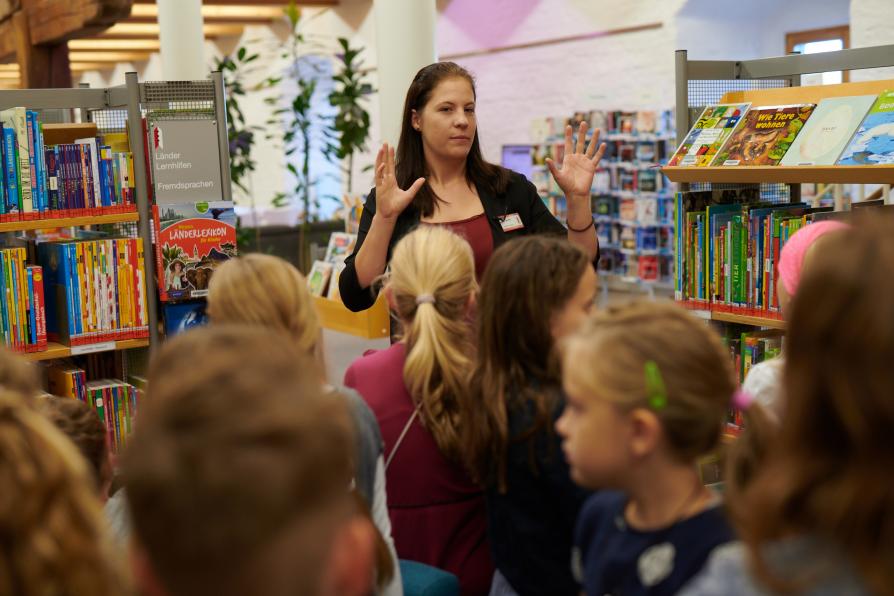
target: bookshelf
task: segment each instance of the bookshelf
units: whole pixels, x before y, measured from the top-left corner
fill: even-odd
[[[754,106],[818,103],[827,98],[877,94],[894,87],[894,79],[828,85],[800,86],[800,77],[805,74],[840,70],[845,71],[894,66],[894,45],[806,55],[797,55],[742,61],[709,61],[689,60],[686,50],[676,51],[676,119],[677,145],[683,141],[693,122],[706,104],[749,102]],[[870,165],[866,166],[753,166],[731,167],[665,167],[661,170],[667,178],[677,184],[680,191],[715,189],[727,189],[737,185],[760,192],[761,200],[779,204],[781,199],[796,203],[800,201],[800,183],[850,184],[894,184],[894,165]],[[683,300],[684,304],[705,318],[718,322],[784,330],[785,324],[774,311],[745,308],[739,312],[727,305]],[[686,284],[676,288],[678,301]]]
[[[108,224],[138,222],[139,214],[134,211],[125,213],[92,216],[56,218],[26,221],[8,222],[0,222],[0,233],[10,232],[86,226]]]
[[[68,346],[55,342],[48,342],[46,350],[35,352],[21,353],[21,356],[30,361],[40,361],[60,359],[83,354],[125,350],[139,348],[145,348],[150,346],[150,339],[133,339],[110,342],[103,342],[96,344],[85,346],[74,347]]]

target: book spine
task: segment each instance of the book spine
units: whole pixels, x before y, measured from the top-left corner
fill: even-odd
[[[40,193],[38,181],[38,167],[36,157],[35,120],[35,114],[30,110],[26,112],[26,126],[28,157],[30,172],[31,197],[32,198],[30,210],[26,204],[25,209],[26,217],[39,217],[40,199]]]
[[[27,123],[26,110],[23,108],[14,108],[14,123],[16,135],[19,172],[19,182],[21,190],[21,202],[19,211],[26,217],[30,217],[33,212],[33,189],[30,163],[31,159],[29,152],[29,136]]]
[[[20,190],[18,178],[18,171],[17,142],[15,136],[15,131],[11,128],[4,126],[3,130],[4,162],[4,167],[7,189],[7,201],[5,213],[17,216],[19,212],[20,196]]]
[[[37,264],[30,267],[34,284],[34,305],[37,343],[40,350],[46,349],[47,342],[46,319],[46,315],[43,268]]]
[[[41,196],[41,212],[45,214],[49,209],[49,200],[47,166],[43,127],[38,118],[35,118],[36,128],[37,160],[40,172],[38,180]]]

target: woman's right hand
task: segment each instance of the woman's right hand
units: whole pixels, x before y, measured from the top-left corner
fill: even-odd
[[[376,214],[386,219],[395,219],[412,201],[419,190],[425,182],[425,178],[418,178],[407,191],[400,189],[395,176],[395,149],[384,142],[377,155],[375,166]]]

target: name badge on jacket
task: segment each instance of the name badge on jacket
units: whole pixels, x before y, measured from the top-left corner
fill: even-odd
[[[500,218],[500,224],[504,232],[509,232],[525,228],[518,213],[511,213]]]

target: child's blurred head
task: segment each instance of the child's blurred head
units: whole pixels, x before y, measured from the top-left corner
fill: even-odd
[[[792,235],[782,248],[779,259],[778,267],[780,282],[777,286],[777,292],[782,313],[787,313],[791,299],[795,296],[803,273],[813,259],[814,250],[821,238],[832,232],[845,230],[848,226],[838,221],[830,220],[815,223],[805,226]]]
[[[0,520],[4,545],[0,550],[0,594],[88,594],[100,596],[113,596],[127,593],[123,568],[116,557],[90,471],[74,444],[48,420],[30,406],[25,396],[2,389],[0,393]]]
[[[314,355],[322,367],[322,353],[321,330],[313,302],[304,277],[294,266],[279,257],[257,253],[250,253],[227,261],[217,268],[209,284],[207,314],[213,325],[218,323],[256,325],[284,332],[303,353]]]
[[[761,566],[760,548],[770,541],[804,533],[848,556],[872,593],[889,593],[894,581],[894,489],[889,471],[894,467],[894,365],[894,226],[889,218],[876,215],[826,239],[800,284],[792,304],[788,328],[784,380],[786,402],[777,439],[770,445],[770,453],[748,490],[739,510],[743,520],[740,530],[767,579],[767,566]]]
[[[572,469],[572,477],[582,486],[625,488],[627,473],[643,461],[656,457],[679,463],[690,463],[717,447],[735,387],[732,366],[718,336],[705,325],[674,304],[659,302],[637,302],[626,306],[597,313],[588,319],[581,329],[567,339],[562,350],[563,382],[568,402],[556,428],[564,438],[564,448]]]
[[[386,280],[385,291],[389,304],[403,324],[407,346],[407,354],[404,366],[404,380],[411,394],[421,408],[421,415],[442,453],[455,460],[460,450],[458,428],[462,417],[459,394],[467,389],[467,381],[474,353],[470,335],[469,315],[477,289],[473,254],[468,242],[444,227],[422,226],[400,240],[394,250]]]
[[[321,595],[367,593],[372,581],[372,525],[355,514],[349,490],[353,441],[345,403],[324,394],[312,359],[281,333],[258,327],[221,325],[192,330],[163,344],[149,370],[149,392],[141,411],[140,421],[122,461],[135,534],[134,570],[144,589],[159,585],[171,596],[197,594]]]
[[[35,402],[38,409],[44,415],[73,442],[89,464],[101,500],[107,500],[112,478],[112,468],[105,427],[95,412],[84,403],[73,398],[53,397],[38,398]]]

